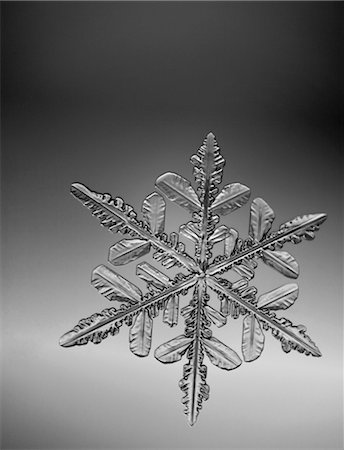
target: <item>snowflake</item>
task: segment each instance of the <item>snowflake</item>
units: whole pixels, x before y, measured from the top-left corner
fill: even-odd
[[[209,398],[209,387],[206,381],[207,368],[204,362],[205,354],[216,367],[227,370],[238,368],[242,361],[237,353],[215,337],[210,328],[213,323],[219,328],[226,324],[228,317],[237,318],[243,315],[242,346],[241,351],[245,362],[256,360],[263,351],[266,331],[271,330],[273,336],[279,340],[285,353],[294,350],[306,355],[321,356],[319,349],[306,333],[304,325],[294,326],[291,321],[277,316],[275,311],[288,309],[298,297],[298,285],[289,283],[258,296],[256,287],[249,285],[259,260],[287,277],[294,279],[298,277],[298,263],[288,252],[279,250],[288,242],[298,243],[304,239],[313,239],[315,233],[326,218],[326,214],[311,214],[297,217],[281,225],[277,231],[270,231],[275,217],[273,210],[262,198],[252,200],[250,212],[249,237],[244,240],[239,238],[237,231],[224,225],[218,225],[220,216],[233,212],[249,201],[250,189],[241,183],[228,184],[219,191],[225,161],[221,155],[214,136],[211,132],[191,160],[197,190],[193,188],[190,182],[177,174],[168,172],[160,176],[156,182],[157,189],[168,198],[191,213],[193,219],[180,227],[179,233],[164,234],[165,212],[165,200],[159,193],[154,192],[143,201],[142,208],[143,220],[139,220],[134,210],[119,197],[113,198],[108,194],[99,194],[78,183],[71,185],[71,193],[99,219],[102,225],[112,232],[120,232],[129,236],[110,247],[108,262],[113,266],[126,264],[146,255],[152,250],[154,259],[167,269],[176,266],[184,269],[184,273],[178,273],[173,279],[147,262],[139,262],[135,273],[147,283],[147,291],[144,295],[139,288],[105,265],[101,265],[93,269],[91,283],[107,300],[120,302],[120,307],[111,307],[80,321],[73,329],[62,336],[59,343],[64,347],[100,342],[106,337],[117,334],[124,323],[130,327],[129,336],[130,350],[137,356],[147,356],[150,351],[154,318],[162,311],[163,321],[172,327],[177,324],[179,314],[179,297],[184,296],[192,289],[191,301],[180,312],[185,321],[185,332],[155,349],[155,356],[161,363],[172,363],[180,360],[185,355],[187,359],[179,385],[183,393],[182,401],[190,425],[194,424],[205,400]],[[195,247],[194,257],[187,254],[179,236],[191,240]],[[232,269],[241,277],[238,281],[231,282],[221,276]],[[216,293],[219,301],[219,309],[209,305],[209,289]],[[223,253],[213,258],[213,246],[220,243]]]

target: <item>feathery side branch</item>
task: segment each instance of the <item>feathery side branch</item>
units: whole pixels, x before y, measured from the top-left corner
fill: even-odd
[[[212,133],[209,133],[206,138],[203,144],[198,151],[197,154],[192,156],[191,161],[194,166],[194,173],[202,206],[199,216],[199,230],[200,234],[197,249],[197,253],[200,267],[204,272],[207,268],[210,255],[208,242],[210,234],[214,231],[215,223],[213,215],[210,209],[218,190],[217,185],[221,182],[223,167],[225,162],[221,155],[214,136]]]
[[[110,195],[106,194],[100,194],[92,191],[82,184],[78,183],[74,183],[71,187],[71,191],[72,195],[91,211],[93,215],[97,216],[101,221],[103,225],[113,232],[121,231],[122,228],[129,228],[136,236],[140,236],[148,241],[157,249],[159,249],[179,262],[190,272],[199,273],[200,271],[193,258],[184,252],[182,253],[168,245],[168,243],[163,240],[158,236],[152,234],[148,229],[143,227],[143,223],[136,220],[136,214],[128,204],[126,210],[122,211],[124,201],[117,199],[112,199]]]
[[[216,292],[223,295],[241,305],[246,311],[255,315],[261,322],[266,324],[273,330],[280,335],[295,342],[307,352],[312,354],[313,356],[320,357],[321,353],[315,343],[301,330],[294,331],[280,323],[278,321],[274,315],[269,315],[269,313],[259,309],[257,306],[245,300],[239,295],[223,286],[215,278],[207,277],[207,285]]]
[[[196,422],[200,409],[201,410],[203,401],[207,400],[209,396],[209,387],[206,382],[207,368],[203,363],[204,358],[203,337],[207,330],[206,325],[207,320],[204,311],[204,307],[206,303],[206,285],[202,277],[198,282],[194,289],[193,297],[188,307],[189,311],[186,315],[186,325],[185,336],[191,339],[191,343],[187,352],[188,363],[184,365],[183,372],[183,378],[180,380],[179,385],[184,394],[181,402],[186,406],[184,411],[188,418],[188,421],[191,426]]]
[[[246,259],[250,259],[256,256],[261,256],[262,250],[267,250],[274,249],[277,244],[280,248],[287,242],[292,240],[294,236],[301,238],[299,235],[302,231],[305,231],[314,227],[319,227],[326,219],[328,215],[321,213],[309,215],[307,219],[301,222],[296,226],[288,228],[283,228],[269,236],[260,242],[256,243],[234,255],[210,266],[207,272],[208,275],[217,275],[223,273],[242,261]]]
[[[202,218],[201,227],[200,252],[200,265],[203,270],[205,270],[207,266],[208,259],[207,255],[208,237],[209,233],[208,231],[209,209],[211,201],[210,190],[211,184],[211,180],[210,180],[213,168],[214,168],[214,151],[215,147],[214,136],[211,134],[209,134],[206,139],[206,143],[204,159],[204,175],[203,198]]]
[[[60,340],[60,345],[64,347],[70,347],[76,345],[82,345],[91,341],[98,343],[109,334],[108,326],[118,328],[127,320],[131,320],[142,310],[153,307],[157,305],[159,309],[163,308],[165,299],[172,295],[177,294],[192,287],[197,281],[196,276],[191,276],[190,279],[184,281],[167,288],[162,292],[155,295],[149,295],[147,298],[140,302],[125,308],[117,310],[111,308],[103,311],[99,314],[95,314],[87,319],[83,319],[76,327],[63,335]]]

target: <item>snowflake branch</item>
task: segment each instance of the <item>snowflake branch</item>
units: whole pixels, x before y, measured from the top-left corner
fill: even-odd
[[[268,328],[272,329],[275,337],[282,340],[282,344],[286,341],[296,349],[307,354],[311,354],[318,357],[321,356],[321,352],[315,344],[305,333],[304,327],[295,327],[289,322],[282,318],[277,318],[274,314],[267,311],[263,311],[253,304],[245,300],[239,295],[232,290],[227,288],[221,284],[219,279],[209,277],[207,280],[207,285],[212,289],[219,294],[225,295],[229,299],[233,300],[238,304],[243,307],[245,313],[249,312],[253,314]]]
[[[186,319],[186,327],[185,334],[186,338],[190,338],[192,342],[188,349],[187,356],[189,362],[184,365],[183,376],[179,383],[179,385],[184,394],[182,402],[185,406],[185,413],[188,417],[189,424],[192,425],[196,422],[198,414],[202,407],[203,400],[207,400],[209,396],[209,387],[206,383],[207,367],[203,364],[204,356],[204,352],[202,338],[207,332],[211,334],[210,330],[206,327],[210,324],[207,319],[204,312],[204,307],[207,301],[206,292],[206,286],[204,279],[200,279],[197,284],[194,290],[193,297],[187,310]]]
[[[217,185],[222,181],[222,173],[225,162],[221,155],[213,134],[209,133],[204,142],[196,154],[191,157],[191,161],[194,166],[194,173],[202,206],[200,212],[196,215],[198,222],[197,226],[199,229],[199,237],[196,248],[196,254],[198,258],[200,267],[203,271],[207,269],[209,259],[211,255],[210,251],[211,247],[208,242],[209,237],[213,232],[218,219],[211,211],[211,206],[218,191]]]
[[[90,341],[95,343],[99,343],[110,334],[117,334],[121,326],[125,321],[130,326],[132,321],[142,310],[146,309],[154,311],[156,307],[160,310],[164,307],[165,301],[171,296],[190,289],[197,281],[196,276],[191,276],[186,280],[174,285],[155,295],[150,293],[145,296],[143,301],[127,306],[123,305],[122,309],[108,308],[99,313],[94,314],[87,319],[83,319],[70,331],[64,334],[60,340],[60,345],[64,347],[70,347],[76,345],[82,345],[86,344]]]
[[[260,242],[256,243],[251,240],[246,241],[249,247],[235,254],[235,250],[232,256],[228,258],[228,257],[219,262],[212,263],[207,273],[209,275],[217,275],[225,272],[241,262],[257,257],[261,257],[263,253],[263,250],[273,250],[277,247],[281,249],[286,242],[291,241],[298,243],[305,237],[309,239],[314,237],[314,232],[318,230],[320,225],[326,220],[326,214],[319,213],[321,214],[314,214],[301,217],[282,225],[279,231],[271,234]]]
[[[129,232],[134,236],[138,236],[150,242],[154,248],[163,251],[165,255],[176,260],[190,272],[199,273],[200,271],[194,259],[185,253],[180,251],[176,248],[172,248],[172,244],[170,244],[162,236],[154,235],[149,231],[148,227],[144,227],[144,223],[137,220],[136,215],[131,206],[125,204],[122,199],[118,198],[113,199],[109,194],[100,194],[92,191],[82,184],[74,183],[71,187],[71,193],[89,209],[93,215],[97,216],[101,222],[101,224],[113,232],[121,231],[123,233]]]

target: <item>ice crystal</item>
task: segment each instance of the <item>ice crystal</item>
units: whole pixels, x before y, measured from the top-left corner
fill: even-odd
[[[119,197],[113,198],[108,194],[97,193],[78,183],[72,184],[71,193],[99,219],[102,225],[112,232],[120,232],[129,236],[110,247],[108,260],[109,266],[101,265],[93,269],[91,283],[107,300],[120,302],[120,307],[111,307],[80,321],[73,329],[62,336],[59,343],[64,347],[100,342],[106,337],[117,334],[123,324],[129,325],[129,349],[137,356],[147,356],[151,348],[153,320],[162,311],[163,321],[172,327],[178,323],[180,296],[185,296],[192,290],[190,303],[179,311],[185,320],[185,332],[155,349],[155,356],[161,363],[172,363],[180,360],[184,355],[187,359],[179,385],[183,393],[182,401],[190,425],[194,424],[204,401],[208,399],[207,368],[204,362],[205,356],[217,367],[227,370],[236,369],[242,362],[241,357],[232,349],[212,335],[211,325],[221,327],[226,324],[228,317],[237,318],[243,315],[242,344],[241,352],[244,362],[253,361],[260,356],[264,348],[265,332],[271,330],[273,336],[280,341],[284,352],[295,350],[306,355],[321,356],[319,349],[306,333],[306,328],[276,315],[275,311],[288,309],[298,297],[298,285],[290,282],[257,297],[257,289],[250,284],[259,260],[287,277],[294,279],[298,277],[298,263],[289,253],[281,249],[287,242],[298,243],[304,239],[313,239],[315,233],[326,218],[326,214],[310,214],[297,217],[281,225],[277,231],[271,231],[275,215],[271,207],[261,198],[254,199],[251,204],[248,239],[240,239],[236,230],[219,224],[220,217],[232,212],[244,205],[249,199],[250,189],[241,183],[227,184],[219,191],[225,161],[221,155],[213,134],[209,133],[197,153],[191,157],[196,190],[189,181],[175,173],[166,172],[157,179],[156,187],[161,193],[153,192],[142,203],[142,219],[138,218],[134,210]],[[114,271],[111,267],[128,263],[146,256],[152,250],[154,259],[166,269],[176,266],[184,270],[172,278],[147,262],[142,261],[137,265],[136,274],[147,283],[147,291],[144,295],[137,286]],[[168,235],[164,232],[166,206],[164,198],[160,193],[187,210],[191,215],[191,221],[180,226],[179,232]],[[241,279],[232,283],[221,276],[229,270],[235,270]],[[195,247],[194,256],[187,254],[181,238],[191,240]],[[217,309],[209,304],[209,289],[216,293],[219,301]],[[215,243],[223,244],[223,253],[213,258],[212,251]]]

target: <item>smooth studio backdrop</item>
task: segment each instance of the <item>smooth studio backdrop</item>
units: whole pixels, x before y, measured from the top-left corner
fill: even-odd
[[[340,149],[340,27],[343,3],[207,2],[176,3],[2,2],[2,361],[2,449],[48,449],[197,448],[342,448],[342,201],[342,171]],[[128,350],[128,328],[124,326],[119,335],[94,346],[60,348],[58,338],[83,318],[112,305],[89,284],[92,268],[106,262],[109,247],[121,238],[101,228],[97,220],[68,193],[71,182],[80,181],[97,191],[122,196],[140,212],[142,200],[154,190],[154,179],[168,170],[192,179],[190,159],[209,131],[214,131],[226,162],[223,183],[239,181],[251,187],[252,198],[263,197],[276,212],[275,226],[303,213],[328,212],[328,218],[313,241],[284,247],[300,262],[299,299],[284,315],[296,324],[303,323],[323,354],[321,359],[281,350],[280,343],[267,333],[263,356],[229,373],[207,363],[210,395],[194,428],[186,424],[178,381],[182,375],[182,363],[164,365],[155,360],[152,351],[148,358],[137,358]],[[290,281],[267,267],[260,267],[253,282],[261,293]],[[214,332],[217,337],[240,353],[241,318]],[[176,329],[170,329],[157,318],[154,323],[153,349],[183,331],[182,320]],[[247,236],[249,211],[249,204],[222,221]],[[168,203],[167,231],[174,231],[189,218],[186,212]],[[135,262],[117,271],[144,289],[143,283],[136,280]]]

